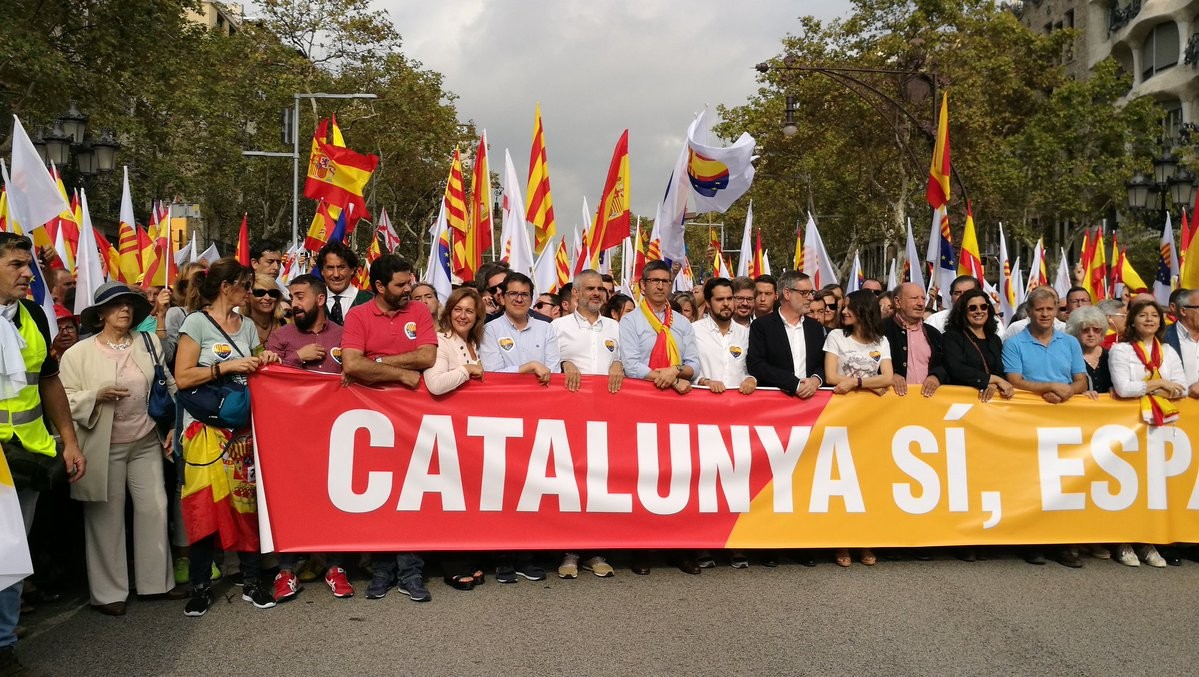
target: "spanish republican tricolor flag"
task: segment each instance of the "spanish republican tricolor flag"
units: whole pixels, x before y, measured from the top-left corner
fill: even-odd
[[[21,510],[11,473],[3,456],[0,454],[0,589],[4,589],[31,575],[33,570],[27,542]]]
[[[539,102],[536,104],[535,121],[529,164],[528,185],[526,200],[526,218],[535,228],[534,253],[539,256],[556,233],[556,227],[551,194],[546,147]]]
[[[619,246],[624,239],[630,236],[631,229],[629,160],[628,153],[628,130],[625,129],[616,145],[603,192],[593,225],[591,230],[593,234],[589,241],[589,249],[592,269],[598,266],[600,253],[612,247]]]
[[[334,132],[331,143],[326,141],[329,131],[330,119],[324,119],[318,125],[314,133],[310,158],[304,192],[305,196],[314,199],[322,199],[328,204],[344,209],[352,203],[355,207],[353,213],[358,218],[370,218],[363,195],[366,186],[378,165],[379,159],[376,155],[362,155],[345,147],[334,118],[332,122]],[[354,224],[347,222],[347,233],[352,232]]]
[[[959,253],[958,268],[958,275],[969,275],[980,281],[985,279],[971,206],[967,201],[967,209],[966,218],[961,249]]]

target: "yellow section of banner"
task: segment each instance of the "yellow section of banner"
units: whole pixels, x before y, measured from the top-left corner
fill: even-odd
[[[788,440],[781,429],[771,465],[794,463],[794,472],[775,473],[776,480],[758,493],[729,536],[728,548],[767,547],[782,533],[817,546],[868,547],[937,545],[1199,541],[1199,489],[1190,438],[1199,432],[1199,401],[1180,401],[1181,419],[1177,425],[1153,428],[1141,422],[1136,401],[1118,401],[1105,395],[1096,401],[1077,396],[1065,404],[1051,405],[1031,394],[1019,394],[1011,401],[980,402],[974,389],[943,387],[930,399],[913,390],[905,397],[860,393],[833,397],[813,427],[793,427]],[[776,478],[789,476],[791,487]]]

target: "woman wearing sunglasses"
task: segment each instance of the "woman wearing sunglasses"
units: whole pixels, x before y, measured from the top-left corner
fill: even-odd
[[[267,341],[273,332],[286,323],[284,307],[281,302],[282,294],[274,279],[264,274],[255,274],[251,293],[247,298],[247,302],[239,308],[240,313],[253,321],[262,345],[266,345]]]
[[[949,384],[976,388],[979,392],[979,400],[987,403],[996,393],[1006,399],[1014,395],[1014,387],[1003,377],[1002,342],[998,334],[996,314],[989,298],[983,291],[975,288],[962,294],[954,305],[947,320],[943,341],[944,359],[949,377]]]

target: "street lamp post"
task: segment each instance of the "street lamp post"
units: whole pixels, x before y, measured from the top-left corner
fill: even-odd
[[[302,99],[341,99],[345,100],[354,99],[374,100],[378,98],[376,94],[368,93],[336,94],[323,93],[294,93],[293,98],[293,104],[291,112],[291,134],[293,147],[291,152],[243,151],[243,156],[256,157],[290,157],[293,162],[293,186],[292,216],[293,246],[299,242],[298,200],[299,188],[299,165],[300,153],[298,129],[299,125],[299,104]]]
[[[1196,178],[1191,172],[1180,166],[1179,159],[1167,149],[1163,154],[1153,160],[1153,177],[1147,177],[1139,171],[1126,185],[1128,206],[1131,211],[1145,213],[1157,213],[1160,218],[1160,226],[1163,230],[1166,216],[1172,209],[1187,208],[1194,204],[1196,192]]]
[[[50,131],[42,133],[33,143],[43,163],[52,164],[60,169],[68,167],[73,159],[75,169],[82,178],[112,171],[116,165],[116,153],[122,146],[114,138],[111,131],[105,130],[98,139],[92,141],[88,128],[89,116],[79,111],[76,103],[72,102],[67,113],[56,119]]]

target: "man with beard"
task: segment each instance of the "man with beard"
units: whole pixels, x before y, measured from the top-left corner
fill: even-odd
[[[600,314],[606,298],[603,280],[599,273],[591,269],[580,272],[575,278],[572,289],[577,290],[578,302],[573,312],[550,323],[557,337],[562,369],[566,376],[566,388],[572,392],[577,392],[581,383],[581,375],[608,376],[608,392],[613,393],[619,392],[624,376],[619,347],[619,323]],[[578,551],[565,553],[558,570],[559,578],[576,579],[580,567],[596,576],[606,578],[614,575],[614,570],[602,555],[594,555],[580,562]]]
[[[288,285],[292,301],[293,323],[281,326],[268,338],[267,349],[277,353],[284,365],[301,369],[331,373],[341,373],[341,345],[343,328],[327,320],[325,309],[326,288],[323,282],[314,276],[306,274],[295,278]],[[275,576],[273,593],[276,603],[291,599],[302,589],[296,570],[300,555],[296,553],[279,553],[279,573]],[[336,599],[353,597],[354,591],[343,568],[341,553],[330,553],[325,555],[326,569],[324,579]]]
[[[414,280],[411,264],[397,255],[387,253],[371,265],[369,279],[375,294],[374,299],[347,312],[342,342],[344,374],[350,379],[370,385],[399,383],[411,388],[419,384],[422,371],[432,366],[436,360],[437,339],[431,314],[424,304],[409,302]],[[431,596],[423,581],[423,560],[415,553],[375,553],[372,558],[373,577],[366,591],[366,599],[381,599],[398,582],[397,589],[417,602],[430,602]]]
[[[351,249],[339,242],[329,242],[317,254],[317,266],[327,287],[326,310],[331,321],[344,326],[344,319],[351,308],[367,303],[371,298],[371,293],[366,290],[358,290],[351,282],[358,269],[359,261],[358,257]]]
[[[749,329],[733,322],[733,298],[731,282],[725,278],[712,278],[703,286],[703,296],[709,308],[709,315],[693,323],[700,364],[700,376],[696,384],[707,387],[714,393],[722,393],[729,388],[735,388],[744,395],[752,394],[758,381],[747,373],[746,363],[749,335]]]
[[[731,279],[733,294],[733,322],[748,328],[754,316],[756,297],[756,284],[753,279],[746,276],[741,276]]]

